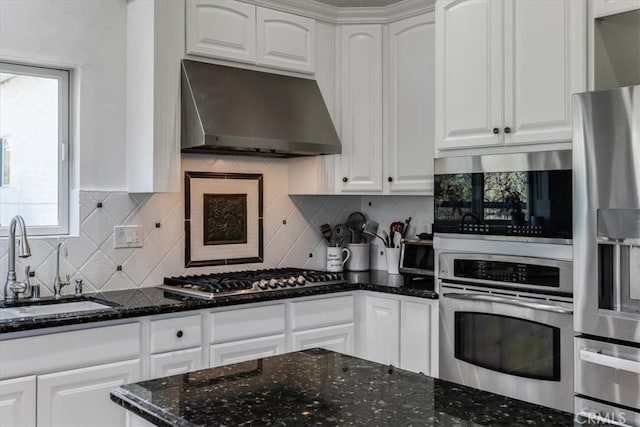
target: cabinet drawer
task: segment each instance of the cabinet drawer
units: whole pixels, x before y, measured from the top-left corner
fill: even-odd
[[[353,322],[354,318],[354,300],[352,295],[347,296],[333,297],[307,301],[296,302],[292,304],[292,329],[297,330],[315,328],[319,327]]]
[[[151,346],[151,353],[157,353],[184,349],[201,346],[202,339],[201,326],[201,315],[194,315],[191,316],[150,321]]]
[[[286,344],[286,339],[284,334],[281,335],[262,337],[214,345],[210,345],[210,366],[214,367],[268,357],[284,353]]]
[[[211,343],[215,343],[268,335],[273,335],[281,333],[285,330],[285,311],[284,304],[279,304],[259,307],[238,309],[234,310],[212,313]]]
[[[44,373],[129,359],[139,358],[141,343],[139,322],[120,325],[103,327],[22,338],[4,341],[0,341],[0,378],[7,378]]]
[[[575,393],[581,394],[619,405],[635,408],[640,408],[640,349],[632,347],[579,338],[575,338],[575,357],[576,363],[575,376]]]
[[[152,379],[180,374],[197,370],[202,368],[202,348],[194,348],[190,349],[154,355],[150,356],[150,374]]]

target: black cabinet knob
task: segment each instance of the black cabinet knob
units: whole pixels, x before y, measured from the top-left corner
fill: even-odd
[[[348,182],[348,178],[347,177],[343,177],[342,180],[344,183]]]
[[[181,338],[184,334],[182,330],[178,330],[180,331],[177,331],[176,336],[179,338]]]
[[[494,134],[498,134],[499,132],[499,128],[495,127],[497,128],[493,128],[493,132]]]
[[[504,133],[507,134],[509,134],[511,130],[510,127],[505,127],[504,129]]]
[[[393,182],[393,178],[392,177],[388,177],[388,182]]]

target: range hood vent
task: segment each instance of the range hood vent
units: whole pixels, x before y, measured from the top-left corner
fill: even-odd
[[[256,155],[274,157],[292,157],[342,153],[340,141],[317,84],[314,80],[286,76],[187,60],[182,60],[182,151],[189,153]]]

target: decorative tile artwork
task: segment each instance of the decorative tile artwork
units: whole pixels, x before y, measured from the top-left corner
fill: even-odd
[[[204,245],[220,245],[242,243],[247,243],[247,194],[203,194],[203,200],[204,209],[203,218],[204,223],[203,228],[204,231],[203,240]]]
[[[263,250],[263,174],[206,172],[186,171],[185,176],[185,267],[192,267],[254,263],[260,263],[264,261]]]

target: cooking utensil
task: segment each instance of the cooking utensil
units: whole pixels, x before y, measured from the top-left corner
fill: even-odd
[[[320,226],[320,230],[323,236],[327,241],[330,244],[333,236],[333,232],[331,226],[328,224],[323,224]]]
[[[384,229],[382,232],[382,239],[385,243],[385,247],[389,248],[390,246],[391,248],[390,243],[391,243],[390,240],[389,235]]]
[[[402,235],[401,233],[395,233],[393,236],[393,246],[391,247],[399,248],[401,243]]]
[[[352,235],[352,243],[360,243],[362,239],[363,232],[366,221],[365,215],[360,212],[354,212],[349,215],[346,223],[346,227],[351,231]]]
[[[387,240],[386,240],[374,233],[370,230],[364,230],[364,235],[368,235],[369,236],[373,239],[375,237],[376,237],[381,240],[385,247],[389,247],[388,246]],[[383,231],[384,234],[387,234],[385,233],[387,232]]]
[[[363,237],[365,241],[365,243],[368,243],[372,241],[375,237],[377,233],[378,227],[379,229],[379,224],[375,221],[369,220],[371,221],[366,222],[363,229]]]
[[[335,245],[341,247],[344,245],[345,236],[346,232],[346,228],[345,224],[337,224],[334,228]]]
[[[413,217],[410,217],[405,220],[405,224],[404,229],[402,233],[402,238],[406,238],[405,237],[408,231],[412,218]]]

